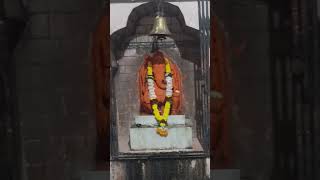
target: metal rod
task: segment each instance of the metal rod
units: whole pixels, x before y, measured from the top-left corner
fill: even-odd
[[[210,19],[208,16],[209,4],[207,0],[198,0],[199,27],[200,37],[200,54],[201,56],[200,61],[200,65],[198,70],[200,78],[198,81],[199,85],[198,86],[199,95],[198,99],[201,105],[199,110],[199,107],[197,111],[198,118],[203,120],[202,124],[202,128],[200,130],[199,135],[200,133],[200,138],[204,144],[203,144],[208,151],[210,146],[210,140],[209,135],[210,129],[208,128],[210,123],[209,106],[209,93],[210,89],[208,77],[209,73],[209,41],[209,37],[210,37],[208,32],[210,31],[208,24],[210,24]]]

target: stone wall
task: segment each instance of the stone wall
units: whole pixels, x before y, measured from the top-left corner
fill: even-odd
[[[230,48],[230,68],[232,72],[232,81],[234,98],[232,128],[232,147],[234,163],[234,167],[241,170],[242,179],[263,180],[269,179],[272,169],[273,150],[272,131],[271,94],[269,59],[268,6],[260,1],[250,0],[245,1],[227,0],[222,3],[218,3],[216,8],[218,17],[224,25]],[[241,54],[237,54],[237,51],[241,46],[244,47]]]
[[[192,158],[182,159],[155,159],[129,160],[125,162],[121,161],[112,161],[113,165],[111,166],[110,173],[110,179],[115,180],[129,179],[132,180],[194,180],[210,180],[210,159]]]
[[[129,3],[111,3],[110,6],[110,17],[112,20],[110,24],[110,34],[111,34],[122,28],[124,28],[127,24],[127,20],[129,15],[134,8],[144,3],[138,2],[131,2]],[[186,25],[196,29],[199,29],[198,9],[197,11],[198,2],[196,0],[189,2],[184,1],[178,2],[173,2],[169,0],[168,1],[164,1],[170,3],[179,7],[186,21]]]
[[[320,0],[317,0],[317,12],[318,18],[320,21]]]
[[[99,16],[102,12],[103,0],[31,0],[26,2],[29,18],[25,32],[15,52],[16,72],[19,118],[21,122],[22,138],[24,179],[33,180],[56,180],[69,179],[76,180],[80,178],[82,172],[90,169],[94,169],[95,165],[94,155],[95,151],[95,139],[96,133],[93,106],[92,80],[90,76],[90,60],[89,56],[90,34],[94,29]]]

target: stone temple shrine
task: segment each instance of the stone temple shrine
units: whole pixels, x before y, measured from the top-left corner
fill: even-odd
[[[205,73],[205,68],[209,68],[209,49],[200,49],[200,42],[208,47],[209,39],[201,38],[198,30],[187,25],[183,14],[178,6],[170,3],[160,1],[145,3],[133,8],[129,16],[120,18],[127,18],[127,23],[125,27],[111,33],[111,74],[110,79],[112,84],[111,89],[111,119],[112,123],[111,132],[114,147],[111,151],[111,176],[117,176],[118,171],[125,171],[122,167],[133,168],[144,168],[144,175],[150,173],[155,165],[164,170],[166,169],[172,173],[163,176],[174,177],[180,175],[173,173],[178,170],[178,163],[189,170],[179,176],[198,177],[202,179],[209,179],[210,174],[209,153],[210,134],[208,130],[210,128],[208,112],[209,91],[203,91],[208,87],[209,74]],[[191,164],[197,165],[190,169]],[[134,158],[138,161],[130,161]]]

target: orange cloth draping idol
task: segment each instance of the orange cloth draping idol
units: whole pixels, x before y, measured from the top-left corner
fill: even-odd
[[[229,123],[231,114],[231,110],[230,105],[231,97],[229,82],[230,81],[228,65],[227,60],[227,47],[225,43],[225,36],[217,21],[216,17],[212,18],[211,30],[213,33],[211,44],[211,49],[213,56],[210,61],[211,61],[211,67],[210,71],[211,77],[211,91],[215,91],[221,93],[222,97],[221,99],[217,98],[211,98],[211,104],[210,108],[211,114],[211,150],[212,156],[211,160],[213,160],[212,165],[212,169],[230,168],[231,159],[230,155],[229,140]]]
[[[94,84],[95,102],[96,119],[97,133],[97,160],[106,162],[106,160],[109,160],[109,98],[109,69],[110,63],[109,44],[107,39],[109,32],[109,17],[105,15],[100,18],[100,20],[92,37],[91,50],[92,68],[93,80]]]
[[[148,89],[148,85],[146,81],[147,73],[147,67],[149,60],[152,64],[154,78],[155,84],[154,82],[155,92],[159,106],[159,111],[161,106],[161,112],[163,112],[165,101],[166,94],[165,71],[165,63],[164,59],[165,57],[169,60],[171,68],[173,79],[173,87],[172,106],[170,114],[177,114],[181,113],[182,107],[182,89],[181,74],[176,64],[174,64],[170,58],[159,51],[152,54],[145,56],[144,61],[139,70],[138,77],[139,85],[140,105],[140,110],[142,114],[153,114],[150,102],[149,94]]]

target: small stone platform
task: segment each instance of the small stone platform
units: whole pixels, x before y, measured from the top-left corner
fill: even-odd
[[[150,150],[173,149],[183,149],[192,148],[192,129],[193,128],[180,125],[176,125],[172,126],[168,126],[168,136],[166,137],[162,137],[156,133],[156,127],[134,127],[130,128],[130,146],[132,150]]]
[[[158,124],[154,117],[155,116],[147,115],[145,116],[137,116],[135,119],[135,123],[130,129],[130,146],[131,150],[162,150],[187,149],[191,149],[193,144],[192,133],[192,128],[190,125],[186,125],[186,120],[184,115],[170,115],[168,118],[168,137],[162,137],[156,132],[157,124]]]

